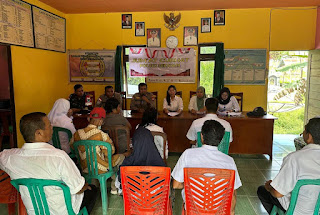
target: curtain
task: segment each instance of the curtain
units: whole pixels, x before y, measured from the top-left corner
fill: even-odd
[[[115,60],[115,91],[118,92],[122,92],[123,90],[123,82],[122,65],[122,59],[121,61],[122,53],[122,46],[117,46]]]
[[[224,86],[224,57],[225,59],[224,50],[224,44],[222,43],[217,43],[216,45],[215,64],[214,74],[213,93],[213,97],[215,97],[219,95],[220,91]]]

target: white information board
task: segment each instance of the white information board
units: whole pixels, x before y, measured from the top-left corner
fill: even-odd
[[[33,29],[32,20],[31,5],[22,1],[18,0],[0,0],[0,42],[5,43],[24,46],[29,47],[34,47]]]
[[[34,32],[35,38],[35,47],[41,49],[57,51],[62,52],[66,52],[66,20],[63,18],[34,6],[32,7],[33,11]]]

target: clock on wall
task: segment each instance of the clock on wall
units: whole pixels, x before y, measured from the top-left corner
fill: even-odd
[[[177,47],[178,45],[178,38],[175,36],[169,36],[166,40],[166,45],[167,47],[172,49]]]

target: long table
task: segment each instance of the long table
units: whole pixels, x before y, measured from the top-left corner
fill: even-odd
[[[247,117],[246,112],[245,112],[239,117],[219,117],[224,119],[230,123],[233,131],[233,141],[230,145],[229,153],[242,154],[268,154],[272,160],[273,134],[274,120],[278,118],[271,115],[266,115],[262,117],[256,118]],[[204,115],[194,115],[188,112],[183,112],[179,116],[171,117],[161,112],[159,112],[157,124],[164,128],[164,132],[167,134],[169,147],[169,152],[182,152],[188,148],[190,148],[190,142],[186,137],[189,128],[194,120],[203,116]],[[131,135],[133,134],[136,126],[141,122],[142,114],[140,113],[133,113],[129,110],[123,110],[123,116],[127,118],[132,127]],[[87,123],[86,119],[87,116],[74,116],[74,123],[77,129],[85,127]]]

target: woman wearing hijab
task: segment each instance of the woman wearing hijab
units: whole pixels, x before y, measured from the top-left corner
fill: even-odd
[[[76,131],[75,127],[72,121],[71,117],[73,113],[71,109],[70,108],[70,103],[68,100],[64,99],[59,99],[54,103],[53,107],[49,113],[48,116],[52,126],[60,127],[65,128],[71,131],[73,135]],[[68,135],[65,133],[59,133],[61,148],[63,150],[68,154],[72,151],[70,149]]]
[[[163,128],[157,125],[157,117],[158,113],[156,109],[154,108],[149,108],[151,109],[147,109],[143,114],[142,121],[136,128],[140,127],[144,127],[149,130],[151,131],[164,133],[164,132]],[[161,157],[163,158],[163,150],[164,152],[163,143],[163,138],[160,136],[155,136],[154,139],[155,144],[159,152]],[[167,141],[166,148],[166,160],[168,157],[168,143]]]
[[[218,111],[221,112],[239,112],[240,110],[239,104],[236,98],[235,97],[230,95],[230,91],[229,88],[225,87],[223,88],[222,88],[218,97],[217,98],[219,102],[219,107]]]
[[[165,99],[164,97],[163,108],[164,113],[168,114],[170,112],[177,112],[180,114],[183,110],[183,102],[181,97],[176,96],[176,91],[177,93],[176,87],[173,85],[168,86],[167,95]]]
[[[159,153],[155,145],[153,136],[149,130],[141,126],[139,126],[137,130],[135,132],[132,139],[133,151],[133,152],[130,156],[125,158],[118,172],[118,182],[117,180],[116,185],[120,190],[120,185],[121,181],[120,172],[122,166],[161,166],[165,167],[166,166]]]
[[[205,112],[205,101],[206,99],[205,88],[201,86],[199,87],[198,87],[196,92],[196,96],[192,96],[190,99],[190,100],[188,108],[190,112],[194,114],[198,112]]]

